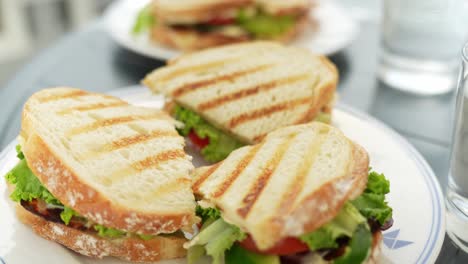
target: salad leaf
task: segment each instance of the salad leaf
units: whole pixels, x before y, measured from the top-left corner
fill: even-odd
[[[232,151],[244,145],[240,142],[216,128],[204,120],[201,116],[190,110],[180,106],[175,106],[174,115],[176,119],[184,123],[184,127],[178,130],[181,135],[186,136],[193,130],[201,139],[209,138],[209,144],[201,150],[201,153],[206,160],[212,162],[216,162],[225,159]]]
[[[346,247],[344,255],[343,255],[338,258],[334,260],[334,264],[359,264],[364,262],[368,257],[371,251],[372,241],[372,234],[367,225],[360,224],[352,236],[348,246]]]
[[[390,219],[392,218],[392,209],[385,200],[385,195],[390,192],[389,181],[385,178],[384,174],[380,174],[376,172],[370,172],[368,179],[367,186],[364,192],[354,200],[350,202],[360,211],[362,215],[369,219],[373,219],[377,221],[382,225]]]
[[[132,34],[137,35],[142,33],[148,30],[156,23],[156,19],[153,12],[152,11],[151,5],[148,5],[139,11],[136,20],[132,29]]]
[[[246,235],[237,227],[226,222],[221,218],[216,219],[218,220],[206,222],[202,227],[200,233],[191,240],[188,244],[188,264],[196,263],[197,260],[205,254],[213,258],[212,264],[218,264],[223,263],[225,256],[225,252],[231,248],[235,242],[245,239]]]
[[[270,255],[258,254],[247,250],[238,245],[234,245],[231,249],[226,252],[225,261],[226,264],[236,264],[240,263],[245,264],[281,264],[279,256],[275,255]]]
[[[338,214],[333,220],[316,230],[310,233],[300,236],[299,239],[308,245],[311,250],[326,249],[336,248],[339,246],[336,239],[343,237],[352,237],[354,232],[361,223],[367,226],[367,221],[354,206],[350,203],[345,203],[345,204]]]
[[[11,193],[10,197],[13,201],[20,202],[21,200],[26,201],[30,201],[34,199],[43,199],[46,203],[56,205],[62,205],[42,184],[29,168],[19,145],[16,147],[18,155],[17,155],[20,159],[19,163],[9,172],[5,176],[6,180],[11,184],[15,185],[15,190]]]
[[[68,225],[70,221],[73,216],[80,216],[77,212],[72,209],[68,207],[64,206],[64,210],[60,213],[60,217],[65,224]]]
[[[124,231],[118,230],[113,228],[109,228],[102,225],[94,225],[93,228],[97,231],[99,236],[107,238],[120,238],[126,235],[126,232]]]
[[[221,214],[219,210],[215,208],[204,208],[199,205],[197,205],[196,210],[196,215],[202,218],[202,223],[204,223],[208,221],[209,220],[216,220],[221,217]]]
[[[241,9],[238,13],[236,19],[237,24],[245,30],[257,38],[272,38],[276,37],[289,30],[296,22],[294,17],[289,15],[277,16],[271,15],[260,10],[257,10],[257,12],[249,12],[249,10]]]

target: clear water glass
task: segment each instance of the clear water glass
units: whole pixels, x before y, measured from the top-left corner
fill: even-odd
[[[379,78],[390,86],[402,90],[423,95],[440,94],[451,91],[455,88],[459,54],[459,50],[463,43],[466,27],[463,22],[463,0],[383,0],[383,7],[382,34],[381,40],[380,63],[378,71]]]
[[[451,239],[462,249],[468,253],[468,42],[464,48],[462,54],[462,67],[459,76],[457,90],[455,129],[454,130],[454,139],[452,147],[451,167],[449,173],[449,180],[446,198],[447,216],[447,232]]]

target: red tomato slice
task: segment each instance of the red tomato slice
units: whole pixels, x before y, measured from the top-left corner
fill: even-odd
[[[248,235],[247,238],[240,242],[240,245],[244,248],[250,251],[261,254],[282,255],[289,255],[309,251],[308,245],[304,243],[298,239],[293,237],[289,237],[284,239],[271,248],[263,251],[259,250],[250,235]]]
[[[194,145],[195,145],[201,149],[202,149],[209,144],[209,138],[200,138],[192,129],[189,134],[188,136]]]
[[[225,25],[234,24],[235,20],[234,18],[224,18],[218,17],[220,18],[214,18],[206,22],[207,24],[212,25]]]

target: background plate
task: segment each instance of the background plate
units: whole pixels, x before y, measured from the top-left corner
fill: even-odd
[[[349,14],[342,9],[338,4],[333,1],[327,0],[318,0],[316,8],[311,11],[311,16],[313,16],[317,22],[317,28],[310,27],[301,34],[297,39],[289,44],[304,47],[318,54],[330,55],[339,51],[347,46],[351,43],[358,32],[358,25]],[[107,29],[111,36],[121,45],[139,54],[158,59],[169,59],[181,53],[179,51],[149,42],[148,34],[143,34],[139,36],[134,36],[130,33],[139,10],[149,2],[149,0],[119,0],[112,4],[106,11],[104,16]]]
[[[346,106],[339,104],[333,114],[333,124],[342,130],[347,136],[360,144],[367,149],[370,155],[372,168],[379,172],[384,172],[391,183],[391,191],[388,196],[389,202],[394,210],[394,224],[392,228],[384,232],[381,259],[381,263],[434,263],[439,253],[444,239],[445,229],[443,196],[438,183],[431,169],[419,153],[403,138],[385,125],[370,116]],[[8,263],[30,263],[33,259],[35,264],[50,263],[126,263],[112,258],[107,258],[103,260],[95,260],[80,256],[56,244],[36,236],[29,228],[21,224],[15,217],[13,203],[9,200],[6,186],[1,179],[0,190],[0,256]],[[111,93],[134,104],[160,108],[165,100],[162,96],[152,95],[146,89],[139,87],[133,87]],[[17,162],[15,150],[16,142],[12,142],[0,155],[0,175],[6,174]],[[201,158],[188,145],[188,151],[194,155],[194,162],[196,166],[203,164]],[[165,261],[159,263],[179,263],[184,261]]]

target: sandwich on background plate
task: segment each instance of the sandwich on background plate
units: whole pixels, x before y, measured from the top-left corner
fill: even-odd
[[[369,171],[369,161],[367,152],[361,147],[344,136],[337,128],[318,122],[277,129],[256,145],[243,147],[231,153],[227,159],[214,165],[195,169],[193,190],[199,202],[197,213],[203,220],[200,231],[187,245],[189,263],[197,263],[198,259],[205,255],[211,257],[213,263],[247,263],[274,264],[282,262],[286,263],[299,263],[300,259],[308,263],[322,263],[326,261],[349,264],[374,262],[379,252],[382,230],[390,227],[392,223],[392,210],[387,204],[385,196],[389,191],[389,184],[384,175]]]
[[[191,53],[169,61],[168,65],[157,69],[145,77],[143,83],[156,93],[162,93],[171,101],[166,104],[166,108],[174,117],[185,125],[180,131],[182,135],[189,136],[193,143],[201,148],[201,152],[205,159],[212,162],[220,161],[235,149],[247,144],[257,143],[268,133],[280,127],[309,122],[313,120],[330,121],[333,101],[338,79],[337,68],[325,57],[315,55],[304,49],[284,46],[276,42],[255,42],[229,45]]]
[[[286,42],[291,40],[311,24],[309,15],[312,4],[310,0],[213,0],[154,0],[140,11],[133,28],[133,34],[149,31],[151,41],[181,50],[194,50],[232,43],[252,40],[265,39]]]
[[[19,163],[6,175],[11,191],[11,198],[18,203],[17,213],[21,221],[32,228],[38,235],[61,244],[83,255],[95,257],[114,256],[131,261],[144,262],[183,257],[187,254],[183,246],[186,241],[181,230],[190,230],[198,220],[195,214],[196,205],[192,191],[190,174],[194,168],[183,149],[185,140],[175,131],[174,120],[160,110],[132,106],[117,98],[70,88],[55,88],[40,91],[31,96],[24,106],[18,150]]]

